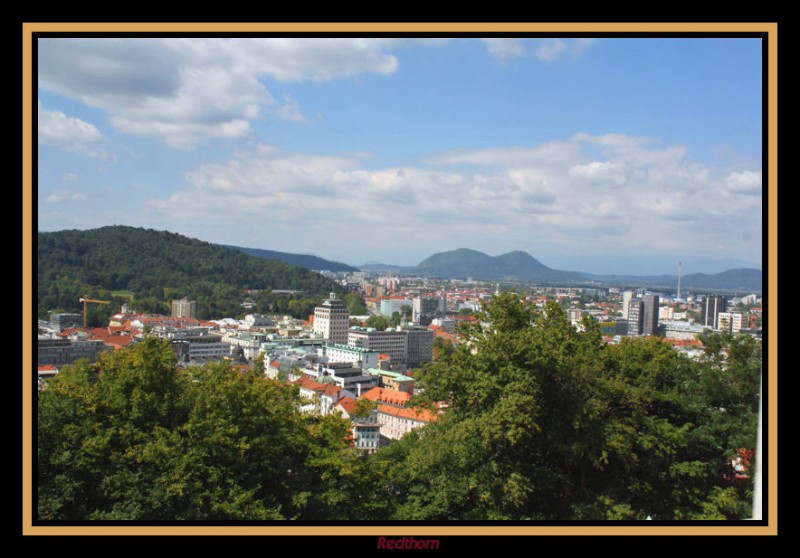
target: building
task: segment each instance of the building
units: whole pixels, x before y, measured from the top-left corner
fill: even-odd
[[[334,343],[327,343],[316,349],[316,354],[322,357],[326,357],[330,363],[348,363],[362,369],[376,368],[378,365],[378,352],[373,350]]]
[[[190,301],[185,297],[179,300],[173,300],[171,304],[171,317],[176,318],[196,318],[196,301]]]
[[[393,368],[406,368],[408,357],[408,333],[405,331],[397,331],[393,329],[389,329],[385,331],[378,331],[373,328],[362,328],[354,327],[349,330],[347,344],[352,347],[358,347],[389,355]]]
[[[726,311],[727,303],[727,299],[723,296],[714,296],[708,295],[703,303],[702,312],[702,320],[703,325],[709,328],[715,329],[719,329],[719,314]]]
[[[335,293],[330,293],[329,299],[325,300],[322,305],[315,308],[314,316],[313,331],[331,343],[348,344],[349,316],[349,311],[342,301],[337,299]]]
[[[642,334],[643,330],[643,317],[644,319],[643,302],[641,298],[631,298],[628,303],[627,322],[627,335],[632,336],[638,336]]]
[[[659,296],[654,294],[647,294],[642,297],[643,306],[642,329],[642,334],[646,336],[654,336],[659,334],[658,318],[659,316]]]
[[[630,302],[634,297],[634,291],[624,291],[622,294],[622,315],[623,319],[627,319],[629,306]]]
[[[99,340],[74,340],[58,338],[45,338],[39,337],[37,344],[37,366],[50,365],[57,367],[73,363],[81,359],[87,359],[92,362],[95,362],[100,352],[113,350]]]
[[[387,298],[380,301],[380,312],[383,316],[390,317],[396,312],[402,316],[402,307],[407,306],[413,310],[413,301],[405,298]]]
[[[52,313],[50,316],[50,325],[56,332],[60,332],[70,328],[78,328],[82,327],[83,321],[82,315],[78,313]]]
[[[437,296],[421,296],[413,299],[412,310],[412,320],[416,323],[427,325],[430,324],[432,319],[437,317],[444,316],[445,308],[444,299]]]
[[[733,333],[739,333],[748,326],[747,319],[743,313],[739,312],[720,312],[718,315],[718,329]]]
[[[415,381],[412,377],[396,372],[374,368],[371,368],[365,371],[380,378],[380,386],[386,388],[397,391],[412,394],[414,389]]]
[[[406,365],[410,368],[417,367],[433,360],[433,347],[434,333],[424,327],[403,328],[408,337],[407,342],[407,352]]]
[[[352,427],[353,439],[353,444],[356,449],[362,450],[368,453],[374,453],[379,447],[383,445],[381,441],[381,425],[377,420],[377,415],[373,415],[372,420],[359,420],[354,422]]]
[[[436,414],[421,408],[408,408],[400,407],[388,404],[380,404],[378,407],[377,420],[380,425],[380,433],[387,438],[394,440],[399,439],[413,429],[420,428],[438,419]]]

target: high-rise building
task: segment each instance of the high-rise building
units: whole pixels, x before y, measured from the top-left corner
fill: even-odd
[[[433,348],[434,332],[424,327],[411,327],[409,328],[404,328],[408,336],[407,347],[407,363],[408,367],[417,367],[426,362],[431,362],[433,358]]]
[[[659,296],[652,294],[645,294],[642,299],[643,305],[642,334],[648,336],[658,335],[659,333],[658,321],[659,307]]]
[[[634,291],[624,291],[622,295],[622,315],[624,319],[627,319],[628,313],[628,309],[630,301],[634,295]]]
[[[313,329],[315,333],[319,334],[325,339],[333,343],[348,344],[349,318],[349,312],[347,308],[341,300],[337,299],[335,293],[330,293],[329,299],[325,300],[322,305],[315,308]]]
[[[719,314],[726,311],[727,301],[725,297],[717,295],[715,296],[710,295],[706,297],[703,305],[702,320],[703,325],[710,328],[715,329],[719,329]]]
[[[628,311],[627,315],[628,325],[627,334],[630,336],[637,336],[642,334],[643,328],[643,301],[639,298],[631,298],[628,303]]]
[[[173,300],[171,306],[171,317],[176,318],[196,318],[196,301],[190,301],[185,297],[179,300]]]

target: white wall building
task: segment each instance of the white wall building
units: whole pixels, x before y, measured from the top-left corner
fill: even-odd
[[[321,335],[325,339],[333,343],[348,344],[349,312],[341,300],[338,300],[335,293],[330,293],[330,297],[322,305],[315,308],[313,329],[314,333]]]

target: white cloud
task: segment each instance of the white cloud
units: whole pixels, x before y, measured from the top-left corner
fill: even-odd
[[[68,116],[61,111],[45,109],[39,100],[37,109],[38,131],[38,143],[54,146],[67,151],[90,157],[107,158],[108,154],[101,146],[107,141],[104,135],[93,125],[78,118]]]
[[[300,109],[297,101],[287,94],[284,98],[284,103],[275,109],[272,113],[279,119],[302,123],[309,121],[302,113]]]
[[[731,172],[725,179],[725,185],[728,191],[738,194],[753,195],[761,196],[762,192],[762,176],[760,172],[751,171]]]
[[[553,62],[567,55],[576,58],[581,56],[597,40],[588,38],[566,39],[556,38],[540,39],[534,53],[534,57],[541,61],[548,62]]]
[[[65,201],[82,201],[86,200],[86,195],[80,192],[73,192],[65,190],[61,190],[55,189],[50,192],[46,199],[47,202],[54,203]]]
[[[526,56],[526,51],[524,43],[520,38],[482,38],[481,40],[486,46],[489,53],[493,56],[502,60]]]
[[[153,200],[149,206],[152,213],[213,227],[232,226],[253,227],[247,234],[274,239],[289,234],[293,249],[333,253],[349,242],[363,254],[380,254],[385,247],[399,242],[436,251],[464,245],[463,238],[501,234],[503,246],[515,238],[536,253],[536,246],[562,250],[576,241],[596,243],[611,252],[648,255],[650,247],[670,245],[673,249],[739,258],[744,255],[760,259],[761,216],[760,201],[730,188],[755,182],[750,173],[730,173],[691,161],[682,146],[660,146],[656,140],[628,135],[580,135],[539,145],[451,152],[426,159],[431,166],[368,168],[361,157],[339,157],[290,152],[263,145],[237,154],[225,163],[203,165],[187,175],[186,184],[168,199]],[[291,224],[304,223],[303,240],[288,232]],[[746,233],[754,240],[746,248],[731,241]],[[224,218],[217,217],[224,206]]]
[[[74,173],[65,173],[61,178],[62,182],[74,183],[79,182],[81,180],[80,176]]]
[[[397,71],[398,59],[385,50],[403,43],[390,39],[352,38],[245,38],[239,39],[195,38],[139,39],[104,38],[94,39],[39,39],[38,48],[39,87],[57,92],[108,112],[113,126],[126,133],[153,136],[176,148],[188,149],[212,138],[248,137],[252,134],[251,121],[259,117],[264,106],[274,104],[273,98],[260,80],[270,78],[280,81],[322,81],[368,73],[388,75]],[[277,115],[296,119],[302,116],[297,107],[288,102],[277,109]]]

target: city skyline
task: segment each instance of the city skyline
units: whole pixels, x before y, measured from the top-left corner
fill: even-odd
[[[40,39],[38,50],[38,218],[40,231],[122,224],[167,230],[215,243],[317,255],[356,266],[371,260],[413,266],[432,254],[467,246],[493,256],[522,249],[552,268],[599,273],[674,273],[680,259],[684,273],[712,273],[733,267],[762,267],[762,47],[759,39],[573,38],[521,39]]]

